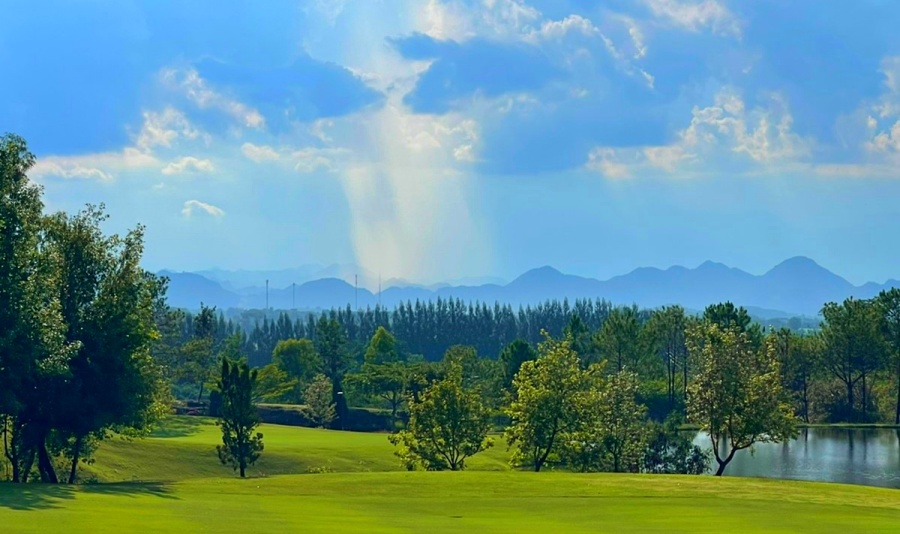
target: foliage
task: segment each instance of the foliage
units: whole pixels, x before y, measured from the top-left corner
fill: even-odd
[[[579,420],[582,415],[583,396],[589,385],[588,373],[581,368],[578,356],[572,348],[570,339],[555,340],[548,335],[538,347],[538,359],[524,362],[513,381],[512,401],[505,411],[512,421],[504,435],[513,452],[511,462],[515,465],[526,466],[538,472],[549,461],[558,460],[561,448],[561,436],[578,429]]]
[[[422,395],[419,401],[411,401],[409,407],[410,417],[408,429],[389,437],[390,442],[397,447],[396,455],[409,470],[419,465],[428,470],[464,470],[466,459],[492,446],[494,442],[487,437],[490,427],[490,414],[483,404],[479,393],[463,386],[461,364],[452,364],[447,376],[442,380],[434,382]]]
[[[296,404],[303,401],[303,391],[316,375],[321,373],[323,369],[323,362],[312,341],[305,339],[287,339],[279,341],[272,352],[272,364],[285,373],[290,381],[294,381],[295,386],[288,399]]]
[[[661,424],[652,422],[648,424],[647,432],[648,438],[647,447],[641,462],[641,472],[656,474],[686,474],[697,475],[705,473],[708,469],[711,454],[692,443],[690,437],[693,433],[687,435],[683,432],[679,431],[680,419],[673,417],[669,417]]]
[[[274,364],[270,364],[258,370],[257,384],[254,393],[254,401],[266,403],[279,403],[290,399],[298,384],[298,381],[289,377],[287,373]]]
[[[697,362],[697,375],[689,390],[688,414],[691,421],[700,425],[702,430],[709,434],[718,468],[715,475],[720,476],[737,451],[748,448],[759,442],[780,442],[791,438],[795,433],[796,421],[787,396],[782,386],[780,368],[773,345],[770,340],[760,349],[755,349],[748,334],[738,328],[723,329],[717,324],[708,322],[695,328],[690,332],[688,342],[691,355]]]
[[[503,366],[503,386],[505,390],[511,389],[513,383],[513,379],[524,362],[533,360],[537,358],[537,353],[531,345],[522,339],[516,339],[504,348],[500,354],[499,359]]]
[[[241,478],[246,477],[246,468],[257,460],[263,451],[263,434],[254,430],[260,423],[253,400],[253,392],[257,379],[257,370],[251,370],[244,361],[235,361],[226,356],[222,358],[221,376],[217,385],[222,397],[221,415],[218,421],[222,431],[223,444],[216,447],[222,465],[230,464],[234,470],[238,470]]]
[[[332,394],[331,390],[332,386],[331,382],[324,374],[318,374],[312,380],[305,391],[304,396],[306,403],[304,407],[304,412],[309,419],[318,427],[322,428],[327,426],[336,418],[335,405],[332,399]]]
[[[844,384],[846,393],[844,409],[839,411],[842,420],[856,422],[869,422],[872,407],[870,397],[872,375],[884,365],[889,349],[881,331],[882,320],[881,309],[875,302],[849,298],[841,304],[827,303],[822,310],[824,321],[822,332],[824,341],[823,366],[836,378]]]

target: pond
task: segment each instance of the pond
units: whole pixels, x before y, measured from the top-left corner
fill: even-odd
[[[900,429],[809,428],[800,430],[797,439],[781,444],[757,444],[753,454],[748,450],[739,451],[726,469],[725,476],[744,476],[846,483],[894,488],[900,488]],[[701,432],[694,439],[694,443],[705,448],[711,448],[708,436]],[[715,459],[712,459],[712,472],[715,472]]]

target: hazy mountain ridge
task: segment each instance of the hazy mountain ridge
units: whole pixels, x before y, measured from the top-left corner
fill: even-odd
[[[693,269],[677,266],[664,269],[643,267],[605,281],[563,273],[549,266],[529,270],[507,284],[457,285],[436,284],[428,287],[392,280],[379,294],[336,277],[324,277],[286,286],[270,282],[268,306],[278,309],[320,309],[350,306],[366,307],[381,304],[390,308],[401,302],[442,298],[457,298],[465,301],[500,302],[515,305],[534,304],[551,299],[602,298],[618,304],[637,304],[643,307],[655,307],[667,304],[679,304],[690,309],[701,309],[711,303],[729,300],[744,306],[764,309],[771,313],[783,311],[785,315],[816,315],[825,302],[842,300],[848,297],[869,298],[890,287],[900,287],[900,281],[891,279],[884,284],[870,282],[857,287],[806,257],[795,257],[778,264],[763,275],[754,275],[740,269],[709,261]],[[196,309],[200,302],[222,308],[262,308],[266,306],[265,288],[251,287],[233,289],[248,279],[250,272],[246,270],[238,280],[226,279],[227,271],[214,271],[216,281],[198,273],[177,273],[162,271],[170,278],[169,301],[172,306]],[[346,275],[347,266],[322,269],[303,268],[276,272],[291,273],[327,272]]]

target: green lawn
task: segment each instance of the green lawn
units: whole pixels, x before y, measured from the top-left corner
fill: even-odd
[[[322,531],[363,532],[644,532],[653,530],[671,532],[895,532],[900,530],[900,494],[895,490],[828,484],[732,478],[517,472],[507,470],[503,444],[473,460],[470,471],[433,473],[399,471],[385,435],[335,432],[265,425],[266,452],[248,480],[240,480],[218,462],[212,449],[219,438],[216,427],[203,419],[174,418],[154,437],[130,442],[115,440],[104,445],[84,475],[105,483],[74,486],[53,486],[0,484],[0,532],[313,532]],[[311,468],[335,471],[322,474],[304,474]]]

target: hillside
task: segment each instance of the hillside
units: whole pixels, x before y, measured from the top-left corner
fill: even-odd
[[[666,269],[641,268],[605,281],[562,273],[549,265],[528,271],[507,284],[489,283],[477,285],[437,285],[430,288],[394,281],[392,286],[385,285],[380,294],[346,282],[348,276],[320,278],[296,284],[278,285],[271,282],[268,295],[268,306],[275,309],[295,308],[309,310],[348,306],[371,307],[379,303],[388,307],[409,301],[456,298],[466,301],[500,302],[518,305],[534,304],[550,299],[602,298],[618,304],[637,304],[643,307],[656,307],[668,304],[679,304],[689,309],[702,309],[708,304],[728,300],[749,308],[759,308],[767,318],[797,315],[816,316],[825,302],[843,300],[849,297],[870,298],[883,289],[900,286],[900,282],[892,279],[882,284],[871,282],[857,287],[808,258],[796,257],[783,262],[762,275],[755,275],[718,263],[708,261],[693,269],[677,266]],[[169,301],[173,306],[196,309],[201,302],[221,308],[264,308],[266,304],[265,280],[253,287],[235,288],[239,282],[248,282],[251,274],[240,272],[231,280],[225,271],[215,271],[216,281],[195,273],[160,273],[170,277]]]

